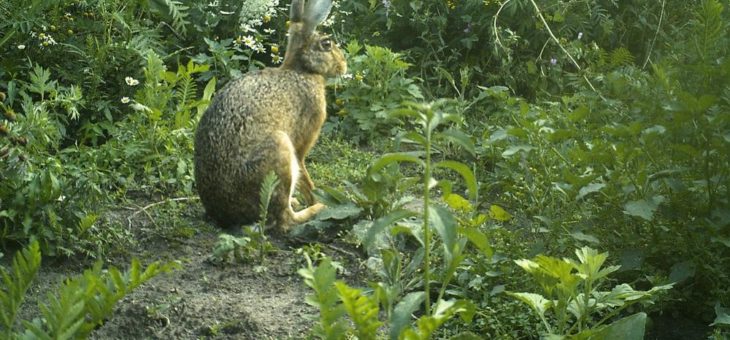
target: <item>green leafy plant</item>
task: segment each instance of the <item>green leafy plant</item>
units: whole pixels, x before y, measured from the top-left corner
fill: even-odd
[[[580,338],[593,337],[607,340],[618,335],[627,339],[643,339],[646,314],[640,313],[614,320],[624,310],[637,303],[651,304],[658,294],[671,288],[673,284],[656,286],[647,291],[637,291],[627,284],[621,284],[614,287],[609,291],[600,290],[601,286],[605,285],[608,275],[618,270],[619,266],[603,267],[609,253],[599,253],[590,247],[584,247],[575,251],[578,260],[554,258],[540,254],[532,260],[523,259],[514,261],[535,279],[542,290],[544,295],[534,293],[510,292],[508,294],[525,303],[539,316],[545,328],[545,336],[553,338]],[[547,316],[547,312],[552,312],[554,319]]]
[[[307,267],[299,269],[298,273],[303,277],[306,285],[313,289],[314,294],[306,296],[306,301],[309,305],[313,306],[319,310],[319,319],[312,329],[312,333],[321,339],[343,339],[347,333],[348,326],[344,318],[345,310],[343,306],[338,303],[338,296],[334,288],[336,277],[336,267],[332,264],[331,259],[326,257],[322,259],[318,265],[315,267],[310,258],[305,253],[305,258],[307,262]]]
[[[113,314],[114,307],[117,302],[136,288],[158,275],[176,269],[179,265],[174,262],[163,264],[155,261],[144,269],[137,259],[132,260],[130,268],[124,274],[114,267],[104,270],[100,261],[81,275],[66,280],[55,293],[48,293],[47,302],[39,305],[43,318],[36,318],[31,321],[21,320],[25,331],[19,331],[15,321],[15,317],[30,284],[36,275],[41,263],[41,254],[38,242],[34,242],[18,253],[13,260],[12,273],[2,269],[4,286],[0,293],[0,302],[4,307],[0,315],[2,319],[2,332],[7,339],[23,336],[28,336],[47,339],[52,338],[62,339],[85,338],[97,327]]]
[[[307,303],[319,309],[320,316],[312,331],[314,335],[322,339],[345,339],[352,333],[360,339],[375,339],[384,337],[378,331],[384,323],[379,319],[379,307],[381,302],[377,296],[365,294],[363,290],[351,287],[342,281],[336,281],[336,267],[329,258],[325,257],[315,267],[309,257],[305,256],[308,266],[299,270],[299,274],[303,277],[306,284],[313,289],[314,294],[307,296]],[[415,321],[415,327],[409,327],[413,313],[417,311],[424,299],[423,292],[411,293],[397,305],[385,324],[389,329],[389,339],[427,340],[431,338],[433,333],[448,320],[459,314],[466,322],[470,321],[474,313],[474,305],[466,301],[447,301],[441,300],[436,304],[433,315],[424,315]],[[351,327],[345,315],[353,322]]]
[[[407,103],[405,108],[395,111],[394,116],[406,117],[419,125],[420,132],[407,133],[404,138],[424,149],[417,151],[386,154],[374,163],[369,170],[373,174],[389,165],[408,162],[418,166],[423,170],[423,176],[420,182],[423,207],[420,216],[422,220],[421,231],[417,233],[408,228],[397,228],[395,232],[404,232],[410,234],[416,238],[424,250],[423,269],[423,279],[426,315],[430,315],[431,307],[430,297],[431,289],[431,253],[433,245],[433,230],[439,235],[442,243],[444,266],[444,273],[439,299],[443,298],[447,284],[453,277],[458,265],[462,261],[467,239],[471,239],[478,248],[488,250],[488,244],[484,242],[487,238],[480,231],[473,229],[464,234],[457,233],[457,222],[452,213],[443,207],[431,203],[431,188],[437,183],[446,193],[451,193],[452,185],[450,181],[443,180],[438,182],[432,178],[432,170],[437,169],[446,169],[454,171],[463,178],[470,198],[476,202],[477,196],[477,182],[471,169],[463,163],[447,160],[432,163],[433,148],[435,141],[452,142],[468,150],[474,150],[471,142],[465,135],[454,129],[437,130],[441,124],[458,122],[458,116],[441,111],[446,102],[440,101],[435,103],[425,104]],[[367,247],[376,234],[381,232],[393,223],[408,217],[419,216],[415,212],[403,209],[399,209],[375,221],[370,229],[364,243]]]
[[[260,218],[256,232],[252,226],[243,226],[242,229],[244,236],[238,237],[232,235],[224,234],[219,235],[219,241],[217,242],[213,251],[213,256],[219,260],[223,260],[233,254],[235,259],[239,261],[248,261],[256,250],[259,265],[263,266],[266,252],[270,251],[273,247],[266,237],[264,230],[267,226],[270,201],[276,187],[280,182],[276,174],[272,171],[265,176],[260,189],[260,201],[259,205],[260,211]]]
[[[4,338],[10,338],[14,333],[17,313],[25,297],[26,293],[37,273],[41,263],[40,247],[38,242],[33,242],[26,248],[17,253],[13,259],[11,268],[12,272],[8,273],[4,268],[0,268],[0,272],[3,278],[3,287],[0,291],[0,303],[3,307],[0,313],[2,324],[2,333]]]
[[[336,115],[335,125],[339,132],[349,140],[356,143],[374,139],[380,135],[392,135],[399,131],[398,126],[400,122],[388,113],[397,108],[404,100],[420,100],[424,99],[417,80],[407,76],[406,72],[411,65],[403,60],[403,56],[388,49],[377,46],[361,45],[353,39],[345,48],[349,58],[348,63],[349,76],[335,84],[336,89],[341,89],[337,93],[335,102],[338,108]]]

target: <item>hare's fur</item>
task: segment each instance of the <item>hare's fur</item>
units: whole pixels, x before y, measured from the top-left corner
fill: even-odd
[[[346,65],[343,55],[336,46],[322,42],[326,38],[313,30],[318,23],[308,22],[305,12],[304,22],[292,22],[285,63],[279,68],[268,68],[250,73],[228,84],[218,92],[200,121],[195,138],[195,173],[197,190],[208,215],[221,225],[230,226],[254,222],[259,216],[259,191],[264,178],[271,170],[276,173],[280,182],[273,194],[269,210],[278,231],[285,231],[293,224],[305,222],[325,207],[314,201],[312,190],[314,186],[304,164],[305,157],[317,140],[326,115],[325,78],[346,72]],[[306,201],[310,206],[298,212],[292,211],[291,202],[297,184]],[[295,4],[302,10],[304,4],[296,0]],[[329,0],[309,0],[323,3]],[[295,10],[293,3],[292,18]]]

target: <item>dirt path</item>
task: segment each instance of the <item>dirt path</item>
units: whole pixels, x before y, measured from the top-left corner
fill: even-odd
[[[264,272],[256,270],[255,264],[217,263],[211,260],[212,249],[221,231],[202,219],[202,209],[197,202],[191,202],[178,221],[186,222],[193,234],[183,237],[171,237],[173,230],[163,224],[164,215],[146,218],[138,214],[131,225],[137,242],[124,256],[111,262],[122,269],[131,257],[137,257],[144,263],[160,260],[179,260],[182,268],[167,275],[162,274],[139,288],[119,302],[114,315],[101,327],[93,332],[91,339],[298,339],[305,338],[312,324],[311,317],[317,312],[305,303],[305,296],[310,292],[296,271],[304,265],[304,258],[281,238],[273,240],[278,251],[267,256]],[[26,305],[20,316],[29,320],[37,316],[37,299],[45,300],[46,293],[60,284],[64,277],[83,272],[83,265],[63,262],[43,266],[30,291]],[[151,228],[168,229],[165,236],[150,234]],[[113,218],[126,220],[131,211]],[[342,262],[356,263],[345,258]]]

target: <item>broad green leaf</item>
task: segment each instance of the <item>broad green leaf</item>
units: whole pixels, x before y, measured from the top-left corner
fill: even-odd
[[[719,236],[715,237],[711,237],[711,240],[714,242],[719,243],[723,245],[728,248],[730,248],[730,237],[724,237]]]
[[[540,294],[521,292],[507,292],[507,294],[516,298],[526,304],[536,312],[542,318],[547,310],[552,306],[552,301],[545,298]]]
[[[417,311],[425,299],[425,294],[421,291],[416,292],[412,292],[406,295],[396,306],[393,311],[393,314],[391,318],[390,337],[393,340],[398,339],[399,334],[401,334],[402,330],[409,325],[414,312]]]
[[[663,134],[666,132],[666,128],[664,126],[660,125],[654,125],[653,127],[647,128],[642,131],[642,134],[646,135],[649,134]]]
[[[590,183],[580,189],[578,194],[575,199],[578,200],[582,199],[582,198],[591,193],[597,192],[599,191],[607,185],[603,183]]]
[[[573,291],[580,281],[578,276],[573,274],[574,267],[570,262],[563,259],[542,255],[538,255],[531,261],[528,260],[514,261],[534,277],[544,290],[547,295],[551,296],[556,289],[560,292],[567,294],[573,294]]]
[[[650,222],[653,218],[653,214],[658,207],[643,199],[642,200],[632,201],[627,202],[624,206],[624,213],[628,215],[639,217]]]
[[[531,146],[525,145],[512,145],[502,152],[502,157],[507,158],[508,158],[518,153],[523,152],[527,153],[535,148]]]
[[[477,181],[472,170],[468,166],[463,163],[455,161],[441,161],[433,165],[438,168],[445,168],[450,169],[460,174],[464,180],[469,194],[469,198],[476,201],[477,189]]]
[[[401,119],[402,117],[406,117],[410,118],[414,120],[422,120],[423,118],[421,114],[418,110],[416,110],[409,108],[400,108],[388,112],[388,117],[392,118]]]
[[[621,254],[619,262],[621,266],[621,271],[637,270],[640,269],[643,263],[646,256],[645,252],[639,249],[633,248],[628,249],[624,249]]]
[[[459,233],[467,237],[468,240],[473,244],[489,259],[493,256],[494,252],[492,248],[486,235],[479,230],[475,228],[466,228],[460,227],[458,229]]]
[[[419,144],[423,146],[427,145],[427,141],[425,137],[415,132],[408,132],[410,133],[406,133],[403,137],[404,142],[410,142]]]
[[[464,212],[468,213],[473,211],[473,207],[471,203],[460,195],[451,193],[447,195],[443,198],[444,202],[452,209],[457,211]]]
[[[650,293],[643,291],[639,291],[635,290],[629,285],[624,283],[616,286],[607,294],[601,297],[602,302],[608,304],[612,306],[621,306],[626,301],[635,301],[649,296]]]
[[[341,220],[357,216],[364,210],[352,203],[342,205],[334,206],[329,206],[324,210],[317,215],[317,218],[323,220],[330,219]]]
[[[372,174],[377,172],[383,168],[389,165],[394,163],[409,162],[415,163],[421,166],[425,166],[424,165],[423,161],[418,157],[424,153],[420,152],[400,152],[398,153],[389,153],[382,156],[372,165],[368,171]]]
[[[592,335],[590,339],[595,340],[610,340],[614,339],[631,340],[643,340],[644,338],[646,319],[647,315],[644,313],[637,313],[619,320],[601,328]]]
[[[504,140],[510,137],[508,135],[506,130],[502,128],[499,129],[495,130],[494,132],[489,135],[488,144],[494,144],[495,142]]]
[[[514,260],[515,263],[524,270],[529,273],[535,273],[540,267],[540,266],[537,262],[527,259],[517,259],[519,260]]]
[[[490,206],[489,216],[493,219],[504,222],[509,221],[512,217],[509,213],[499,206],[494,204]]]
[[[457,221],[451,212],[445,208],[440,206],[431,205],[429,207],[430,213],[429,218],[431,225],[438,233],[442,240],[445,251],[450,254],[456,240],[456,229]]]
[[[481,336],[469,331],[466,331],[453,336],[448,339],[451,340],[482,340],[485,339]]]
[[[386,228],[398,221],[410,217],[419,215],[415,212],[407,210],[400,209],[391,212],[387,215],[380,218],[374,221],[372,225],[368,231],[366,236],[363,241],[363,245],[367,248],[369,248],[376,234],[380,233]]]
[[[671,269],[669,276],[669,280],[676,283],[682,282],[694,276],[696,270],[696,266],[693,262],[688,260],[674,264]]]
[[[664,201],[664,196],[655,196],[648,199],[644,199],[633,201],[627,202],[624,206],[624,213],[628,215],[633,216],[639,217],[647,221],[651,221],[653,218],[653,216],[660,203]]]
[[[467,300],[439,300],[436,305],[433,311],[433,317],[445,321],[449,319],[454,315],[458,313],[461,314],[461,319],[468,323],[470,323],[476,311],[476,306],[471,302]]]
[[[320,185],[318,189],[321,189],[324,194],[319,197],[325,205],[337,205],[346,203],[350,201],[347,195],[343,191],[324,185]],[[348,187],[353,186],[350,182],[345,181],[344,184],[348,186]]]
[[[589,242],[587,243],[597,244],[601,242],[595,237],[595,236],[578,231],[572,233],[570,233],[570,236],[575,239],[580,241]]]
[[[459,146],[466,151],[473,157],[476,155],[475,146],[470,136],[462,131],[454,129],[449,129],[438,133],[438,137],[453,143]]]
[[[214,94],[217,81],[215,77],[214,77],[209,80],[204,89],[202,99],[204,104],[197,106],[197,118],[200,119],[204,111],[206,110],[213,95]]]
[[[424,243],[421,231],[422,227],[419,221],[419,225],[407,225],[411,223],[400,223],[396,225],[391,228],[391,235],[396,236],[394,235],[403,234],[413,237],[423,248]]]
[[[721,306],[719,302],[715,304],[715,307],[716,317],[712,324],[709,325],[712,326],[717,326],[721,325],[730,326],[730,308],[726,308]]]
[[[579,263],[569,259],[567,261],[571,263],[578,271],[578,275],[589,281],[594,281],[600,279],[617,270],[618,270],[619,266],[612,266],[601,269],[608,256],[608,252],[598,253],[596,250],[589,247],[583,247],[575,251],[575,253],[579,260]]]
[[[449,301],[439,300],[435,307],[431,316],[425,315],[419,318],[416,323],[417,329],[406,329],[399,338],[409,340],[424,340],[431,339],[433,332],[446,322],[457,314],[460,314],[462,319],[467,323],[470,323],[476,310],[476,308],[472,302],[465,300]]]

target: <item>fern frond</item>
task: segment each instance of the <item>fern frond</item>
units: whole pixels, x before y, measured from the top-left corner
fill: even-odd
[[[361,290],[349,287],[346,283],[339,281],[335,283],[339,295],[345,309],[355,325],[356,333],[358,339],[365,340],[376,339],[377,330],[383,323],[378,319],[379,307],[377,302],[374,298],[363,295]]]
[[[0,309],[0,321],[2,321],[2,333],[9,337],[12,332],[15,322],[17,312],[25,297],[26,292],[36,275],[41,263],[41,256],[39,243],[35,240],[26,248],[16,254],[12,263],[12,273],[8,273],[4,268],[0,267],[0,272],[2,275],[4,286],[0,291],[0,304],[3,306]]]
[[[140,57],[145,58],[148,50],[159,52],[163,49],[162,43],[163,37],[157,29],[141,29],[134,32],[131,38],[127,43],[127,48],[138,53]]]
[[[711,57],[710,52],[713,48],[716,48],[726,32],[726,24],[722,16],[722,12],[724,8],[721,2],[717,0],[704,0],[698,10],[695,11],[694,16],[695,36],[700,40],[698,41],[700,57],[704,60]]]
[[[45,321],[45,330],[28,322],[24,322],[24,325],[36,336],[40,338],[59,339],[74,339],[83,325],[85,320],[84,315],[86,290],[81,286],[79,281],[71,280],[62,286],[60,293],[58,297],[51,294],[48,295],[48,304],[40,304],[40,309]]]
[[[180,33],[180,34],[185,35],[187,32],[187,27],[185,27],[191,23],[185,19],[189,16],[188,11],[190,7],[184,5],[181,1],[171,0],[164,0],[166,5],[173,20],[172,27]]]
[[[629,50],[623,47],[620,47],[613,50],[610,55],[610,64],[615,67],[632,65],[634,62],[634,57]]]
[[[85,338],[111,315],[117,302],[137,287],[160,273],[169,272],[180,265],[173,262],[162,264],[156,261],[143,270],[138,260],[133,259],[130,268],[127,272],[121,273],[116,267],[111,267],[105,272],[100,261],[82,274],[64,282],[57,295],[49,294],[48,302],[40,305],[41,313],[46,321],[42,323],[35,320],[31,322],[22,322],[29,332],[41,339],[70,339]]]
[[[261,216],[260,227],[266,226],[268,210],[270,204],[271,198],[276,187],[280,182],[279,178],[273,170],[266,175],[264,179],[260,189],[260,207],[259,205]]]
[[[175,98],[177,102],[177,107],[175,113],[175,129],[181,128],[195,122],[191,120],[192,116],[192,110],[197,108],[199,113],[201,105],[207,107],[205,103],[198,99],[198,86],[193,76],[194,74],[204,72],[210,69],[208,65],[196,65],[192,60],[186,65],[180,65],[177,70],[175,84]],[[208,91],[207,86],[205,91]]]

